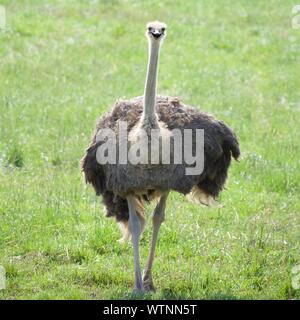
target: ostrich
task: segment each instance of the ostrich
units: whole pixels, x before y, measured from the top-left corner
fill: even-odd
[[[166,34],[166,24],[156,21],[147,24],[146,36],[149,43],[149,56],[144,95],[127,101],[118,101],[110,112],[101,117],[97,124],[95,133],[89,146],[81,162],[81,167],[87,183],[92,184],[97,195],[101,195],[108,217],[115,217],[121,228],[123,235],[122,241],[132,239],[134,258],[135,290],[139,292],[154,290],[152,275],[152,269],[157,239],[160,227],[165,218],[165,210],[168,195],[170,191],[175,191],[188,196],[197,202],[206,205],[212,205],[223,188],[232,156],[236,161],[240,154],[239,145],[236,137],[232,130],[222,122],[196,108],[184,105],[178,98],[156,95],[157,78],[159,51]],[[183,133],[185,129],[204,129],[204,166],[201,173],[192,175],[186,174],[187,163],[177,164],[172,161],[168,164],[162,163],[162,149],[155,149],[159,156],[159,162],[155,164],[133,163],[99,163],[96,152],[105,144],[105,140],[99,138],[99,132],[105,128],[117,132],[122,120],[127,123],[126,131],[128,135],[128,145],[131,146],[146,137],[142,133],[146,132],[148,147],[152,139],[151,130],[156,129],[159,133],[159,141],[172,137],[172,130],[177,129]],[[153,228],[151,245],[143,277],[141,271],[139,249],[139,239],[145,226],[145,213],[144,204],[154,199],[158,201],[152,217]],[[192,138],[193,150],[198,147]],[[117,153],[120,151],[122,144],[117,144]],[[175,155],[173,150],[170,155],[173,160]],[[116,134],[119,142],[121,138]]]

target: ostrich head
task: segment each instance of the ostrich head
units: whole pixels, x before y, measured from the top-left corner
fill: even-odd
[[[149,22],[147,25],[146,38],[147,36],[149,40],[153,42],[158,42],[162,40],[166,35],[166,31],[167,25],[164,23],[157,21],[153,21],[155,22]]]

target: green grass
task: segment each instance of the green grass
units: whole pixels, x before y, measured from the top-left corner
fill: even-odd
[[[6,6],[8,29],[0,34],[0,263],[7,269],[7,289],[0,291],[0,299],[82,299],[135,298],[129,295],[133,287],[133,262],[131,245],[118,245],[119,231],[114,221],[104,217],[104,209],[90,186],[85,188],[78,164],[88,143],[97,118],[112,106],[118,97],[129,98],[143,93],[147,56],[147,45],[144,35],[145,22],[155,19],[165,20],[169,28],[160,59],[159,93],[180,96],[184,102],[214,114],[234,128],[240,140],[242,155],[240,163],[233,163],[226,189],[221,195],[222,209],[207,209],[188,203],[183,196],[172,193],[168,201],[166,221],[161,229],[153,275],[158,292],[145,298],[238,299],[300,299],[300,291],[291,287],[291,267],[300,264],[300,134],[300,79],[299,74],[300,52],[300,31],[291,28],[293,1],[216,1],[210,0],[196,1],[66,1],[2,0],[1,4]],[[141,257],[144,266],[151,236],[151,221],[141,240]]]

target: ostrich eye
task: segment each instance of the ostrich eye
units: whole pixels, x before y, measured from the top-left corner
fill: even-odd
[[[152,29],[151,27],[148,27],[148,28],[149,33]]]

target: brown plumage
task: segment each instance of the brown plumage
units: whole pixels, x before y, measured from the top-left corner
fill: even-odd
[[[159,122],[163,122],[169,130],[178,128],[183,131],[185,129],[204,129],[204,160],[204,169],[201,175],[189,176],[184,175],[185,164],[172,166],[172,173],[168,169],[169,165],[152,166],[148,170],[140,164],[140,169],[143,173],[141,179],[137,179],[136,175],[130,176],[125,169],[131,166],[129,171],[138,169],[131,165],[99,165],[96,159],[97,149],[101,143],[96,141],[96,137],[99,130],[107,128],[117,131],[119,121],[126,121],[128,125],[128,132],[137,124],[141,117],[143,109],[143,97],[138,97],[128,101],[118,101],[113,109],[99,120],[91,143],[81,163],[87,182],[92,184],[97,195],[101,195],[107,210],[107,216],[115,216],[117,220],[126,222],[128,218],[128,208],[126,198],[127,193],[134,192],[138,195],[141,206],[143,202],[151,199],[155,190],[163,191],[168,190],[173,190],[185,195],[198,192],[199,197],[205,195],[209,198],[215,199],[223,189],[232,155],[236,160],[240,154],[238,142],[232,130],[222,122],[217,120],[213,117],[194,108],[183,105],[177,98],[158,96],[156,108]],[[116,176],[116,167],[125,167],[120,176]],[[204,204],[210,204],[205,202],[205,197],[197,199]]]

